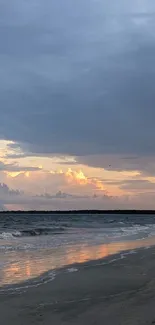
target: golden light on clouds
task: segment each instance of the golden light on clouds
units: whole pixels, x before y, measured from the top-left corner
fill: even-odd
[[[69,182],[74,182],[80,185],[90,185],[97,189],[97,190],[104,191],[105,191],[105,189],[103,185],[102,181],[95,178],[89,178],[86,176],[82,170],[77,171],[73,171],[70,167],[65,174]]]
[[[99,190],[104,191],[105,191],[105,189],[103,185],[102,181],[96,180],[96,186]]]
[[[8,152],[9,151],[7,146],[9,146],[7,145],[14,143],[12,141],[2,140],[0,140],[0,157],[3,158]]]
[[[20,170],[20,165],[16,165],[19,167],[19,171],[6,171],[7,179],[6,183],[13,189],[22,189],[23,191],[30,192],[34,194],[41,194],[46,191],[48,193],[53,194],[60,190],[67,193],[72,193],[77,194],[81,193],[84,195],[94,195],[94,193],[98,195],[102,195],[106,194],[110,196],[115,196],[120,197],[130,191],[122,189],[119,185],[119,180],[121,185],[124,180],[136,178],[140,173],[136,171],[126,171],[118,172],[110,170],[111,171],[105,171],[104,169],[90,168],[83,165],[78,165],[72,166],[72,168],[65,165],[57,166],[58,168],[54,170],[46,169],[42,160],[42,165],[38,159],[35,166],[40,168],[40,170],[31,170],[33,171],[25,170],[26,171]],[[21,169],[26,168],[24,162],[22,166],[21,164]],[[18,164],[15,160],[14,165]],[[30,162],[26,165],[30,166]],[[31,164],[32,167],[32,161]]]
[[[65,175],[68,179],[68,180],[72,182],[73,181],[77,182],[78,184],[83,185],[88,184],[88,180],[87,178],[81,170],[77,171],[74,171],[70,168],[68,168],[68,170],[65,174]]]
[[[28,171],[19,171],[17,172],[5,172],[7,176],[8,177],[15,178],[20,175],[22,174],[24,176],[28,178],[29,176],[30,178],[30,172]]]
[[[7,176],[10,177],[14,178],[21,174],[25,173],[23,172],[19,172],[21,171],[17,172],[6,172]]]
[[[65,187],[65,191],[68,191],[70,188],[78,191],[80,187],[83,187],[83,191],[93,191],[91,192],[98,191],[105,192],[107,189],[104,185],[102,180],[98,178],[87,176],[82,169],[76,170],[71,169],[73,168],[68,168],[67,171],[60,169],[53,171],[46,171],[42,169],[43,170],[37,171],[28,171],[10,172],[6,172],[8,179],[12,179],[16,179],[18,183],[18,187],[20,185],[19,183],[25,184],[26,189],[31,181],[31,187],[36,188],[36,192],[40,187],[40,192],[42,187],[47,185],[47,188],[51,189],[55,190],[55,183],[58,176],[60,187]],[[13,180],[14,184],[16,184],[14,180]]]
[[[26,173],[25,171],[25,175],[28,179],[30,176],[30,172],[28,170]]]
[[[154,174],[146,175],[141,172],[137,159],[133,161],[133,169],[128,169],[129,165],[128,162],[120,157],[110,156],[100,157],[96,159],[91,156],[88,160],[88,164],[85,163],[85,160],[79,159],[73,156],[52,156],[46,157],[18,155],[21,153],[17,146],[9,146],[15,142],[10,141],[4,141],[0,140],[0,160],[1,164],[0,177],[0,182],[5,184],[10,188],[14,190],[20,190],[27,195],[39,195],[43,193],[48,193],[51,195],[55,195],[55,193],[59,192],[88,197],[103,197],[105,194],[112,197],[116,197],[123,200],[126,195],[133,198],[144,193],[148,193],[154,189],[155,179]],[[154,170],[154,162],[147,158],[146,161],[146,166],[151,166],[152,170]],[[22,206],[18,207],[15,203],[7,207],[11,208],[22,209]],[[89,165],[89,160],[90,158],[90,162],[92,157],[92,162],[100,162],[100,164]],[[137,185],[139,180],[143,181],[140,186]],[[145,160],[142,158],[142,165],[145,165]],[[103,168],[97,167],[101,165],[103,166]],[[119,166],[119,162],[121,162],[120,169]],[[110,161],[112,165],[108,165]],[[103,164],[101,163],[103,159]]]

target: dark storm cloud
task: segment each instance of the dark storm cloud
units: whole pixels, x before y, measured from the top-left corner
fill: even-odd
[[[41,1],[7,0],[0,1],[0,110],[0,138],[16,141],[24,151],[39,154],[70,154],[78,156],[92,154],[105,154],[154,155],[155,151],[154,141],[155,135],[154,123],[155,119],[155,94],[154,90],[155,78],[155,0],[119,0],[115,3],[109,0],[93,0],[65,1],[47,0]]]
[[[140,191],[155,189],[155,183],[148,181],[150,180],[142,179],[124,179],[123,181],[119,181],[107,180],[104,181],[104,184],[112,185],[116,185],[121,189],[131,191],[142,192]]]
[[[126,190],[136,191],[138,190],[139,192],[143,190],[148,190],[155,189],[155,183],[149,182],[151,181],[143,180],[124,180],[126,181],[122,182],[123,184],[119,187]]]
[[[75,163],[78,164],[83,164],[103,169],[110,171],[122,172],[123,171],[130,171],[128,172],[134,171],[140,174],[139,177],[144,176],[144,177],[152,175],[153,177],[155,174],[155,158],[151,156],[141,157],[134,156],[124,157],[121,155],[117,155],[112,154],[108,155],[93,155],[76,157],[77,162]]]
[[[24,167],[14,163],[15,164],[5,164],[4,162],[0,161],[0,171],[16,172],[20,172],[24,171],[22,172],[31,171],[37,171],[42,169],[38,167],[24,166]]]

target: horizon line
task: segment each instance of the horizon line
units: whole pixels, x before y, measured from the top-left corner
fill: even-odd
[[[8,213],[17,214],[27,214],[25,213],[34,214],[74,214],[72,213],[77,214],[155,214],[155,208],[154,210],[150,209],[109,209],[102,210],[100,209],[85,209],[81,210],[77,209],[79,210],[0,210],[0,214],[10,214]]]

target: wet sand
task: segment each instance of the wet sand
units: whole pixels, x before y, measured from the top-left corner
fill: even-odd
[[[78,265],[74,265],[74,268],[78,268],[78,272],[70,272],[66,269],[61,270],[53,281],[36,287],[29,288],[23,292],[9,293],[0,293],[0,324],[15,325],[20,325],[39,324],[48,325],[69,324],[82,325],[91,324],[89,325],[102,324],[110,325],[139,324],[151,324],[155,323],[155,247],[147,249],[140,249],[134,254],[122,255],[123,258],[115,260],[116,256],[111,257],[104,260],[95,261]]]

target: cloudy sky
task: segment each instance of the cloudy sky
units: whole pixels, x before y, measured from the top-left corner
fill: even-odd
[[[155,0],[34,0],[0,0],[0,160],[0,209],[74,209],[155,208]]]

